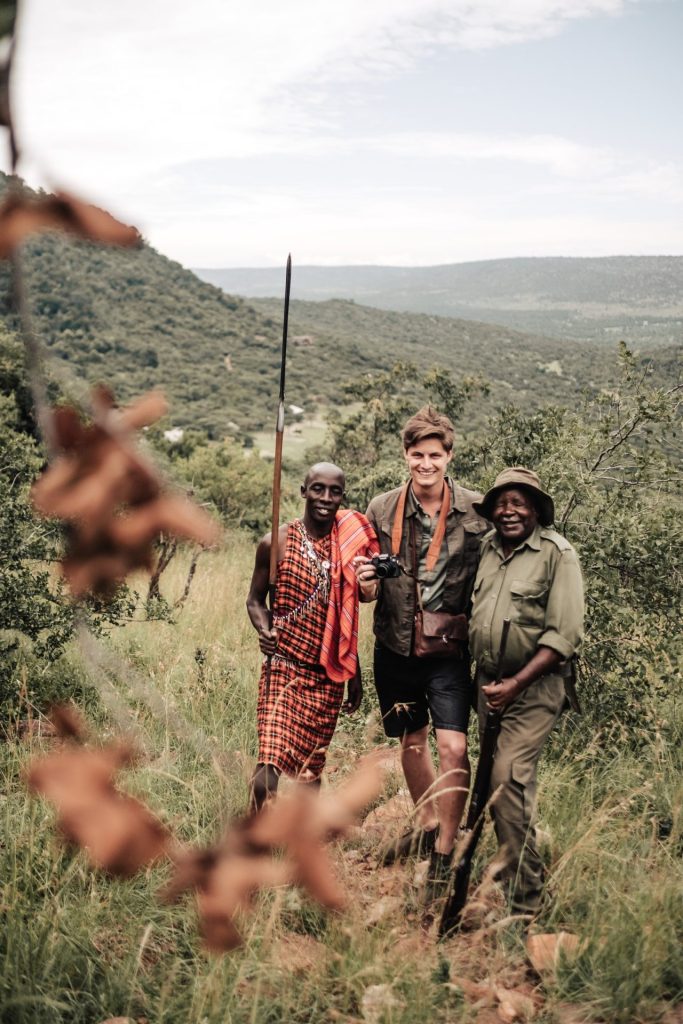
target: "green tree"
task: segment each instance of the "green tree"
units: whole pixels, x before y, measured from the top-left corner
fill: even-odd
[[[268,529],[270,524],[270,495],[271,481],[269,465],[255,453],[247,452],[231,438],[219,443],[196,446],[187,459],[179,458],[174,460],[174,466],[191,487],[198,499],[210,502],[218,512],[226,525],[239,528],[245,528],[255,533],[261,533]]]
[[[65,695],[68,682],[59,672],[51,673],[73,632],[74,612],[57,572],[53,570],[61,548],[61,533],[55,525],[34,516],[29,497],[30,486],[39,473],[45,459],[34,433],[30,394],[24,370],[23,349],[13,337],[0,328],[0,713],[4,718],[18,711],[25,698],[39,706]],[[134,597],[124,586],[107,606],[93,601],[84,603],[84,612],[92,627],[99,632],[106,623],[115,623],[132,612]]]

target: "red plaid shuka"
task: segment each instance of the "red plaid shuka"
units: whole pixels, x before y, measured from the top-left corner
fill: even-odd
[[[367,522],[359,513],[339,512],[331,535],[318,540],[310,538],[318,559],[331,562],[330,599],[328,604],[323,602],[315,569],[303,551],[298,525],[289,524],[284,558],[279,562],[273,621],[278,633],[278,652],[271,660],[268,693],[266,698],[266,662],[261,674],[257,715],[260,762],[272,764],[286,774],[311,778],[321,774],[343,699],[345,680],[354,676],[357,660],[357,588],[344,569],[353,556],[366,548],[371,538],[376,545],[372,528],[359,547],[358,523],[352,516]],[[321,666],[324,636],[328,653],[333,650],[332,671]]]
[[[358,587],[352,560],[356,555],[363,554],[369,557],[379,553],[379,545],[373,527],[364,515],[352,510],[337,511],[335,525],[331,534],[331,556],[332,568],[331,589],[320,659],[328,677],[337,681],[343,681],[353,677],[357,666],[358,621],[359,614]]]

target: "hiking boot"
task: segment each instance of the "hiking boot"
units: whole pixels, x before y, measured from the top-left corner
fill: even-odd
[[[452,875],[452,853],[443,854],[432,849],[425,886],[425,902],[428,904],[447,895],[448,890]]]
[[[411,829],[387,845],[380,854],[379,863],[383,866],[389,866],[398,861],[403,861],[413,857],[417,859],[425,858],[433,852],[438,832],[438,825],[431,829]]]

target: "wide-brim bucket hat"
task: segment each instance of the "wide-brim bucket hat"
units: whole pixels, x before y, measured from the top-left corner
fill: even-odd
[[[552,498],[541,487],[538,475],[533,471],[521,466],[504,469],[497,477],[492,486],[486,493],[481,501],[472,503],[477,513],[490,520],[495,498],[503,490],[513,487],[518,487],[531,492],[536,506],[540,525],[545,526],[551,526],[554,520],[554,504]]]

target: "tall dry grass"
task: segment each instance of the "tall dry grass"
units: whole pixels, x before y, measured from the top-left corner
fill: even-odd
[[[421,928],[420,896],[411,873],[373,867],[377,836],[359,833],[334,854],[351,901],[348,914],[326,916],[293,889],[264,895],[245,924],[245,947],[233,955],[216,958],[202,952],[190,903],[164,908],[156,897],[168,869],[160,866],[124,883],[89,871],[82,856],[63,849],[55,837],[51,809],[27,795],[22,776],[27,762],[46,748],[47,740],[10,738],[1,751],[3,779],[2,909],[5,920],[2,951],[2,1021],[20,1024],[93,1024],[116,1015],[151,1024],[265,1024],[269,1022],[368,1021],[393,1023],[475,1021],[482,1012],[467,985],[493,978],[497,985],[537,987],[537,1021],[569,1020],[568,1004],[590,1021],[657,1021],[683,1000],[682,759],[680,745],[664,742],[639,752],[594,750],[588,735],[543,766],[540,813],[552,900],[540,923],[544,929],[573,931],[581,938],[580,954],[543,982],[528,975],[522,944],[510,930],[496,925],[506,910],[493,899],[479,929],[440,946]],[[108,642],[175,714],[152,714],[144,702],[131,696],[126,678],[113,681],[146,750],[142,763],[124,777],[125,786],[144,797],[185,842],[210,842],[246,803],[248,779],[256,752],[255,707],[260,655],[243,606],[254,552],[251,542],[235,535],[223,552],[202,555],[189,600],[172,623],[137,620],[113,632]],[[371,738],[375,705],[368,691],[359,718],[341,723],[330,754],[336,779]],[[96,699],[92,676],[75,648],[69,654],[75,701],[87,708],[95,730],[102,738],[117,728]],[[170,568],[162,587],[170,599],[181,593],[187,561],[182,558]],[[361,654],[367,667],[371,657],[369,615],[364,609]],[[478,859],[477,874],[496,851],[489,828]],[[191,738],[201,728],[215,754],[209,757]]]

